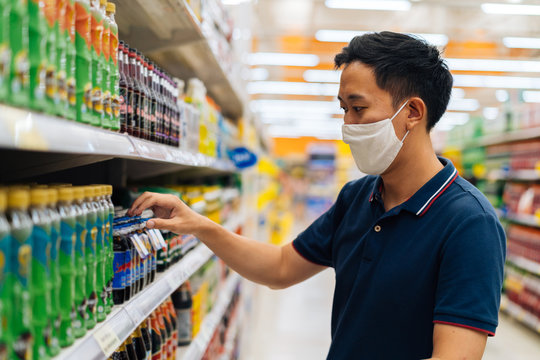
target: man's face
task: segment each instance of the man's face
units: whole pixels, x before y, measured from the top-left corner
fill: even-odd
[[[338,98],[340,102],[340,106],[344,109],[344,120],[345,124],[365,124],[375,122],[392,117],[395,111],[393,107],[391,95],[378,87],[374,74],[372,69],[360,62],[353,62],[345,67],[342,73]]]

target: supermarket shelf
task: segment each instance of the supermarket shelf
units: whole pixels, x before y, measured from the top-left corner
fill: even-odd
[[[508,299],[504,294],[501,299],[501,310],[505,312],[525,325],[530,328],[539,333],[540,333],[540,318],[539,318],[527,311],[517,304]]]
[[[516,130],[495,135],[489,135],[460,144],[457,144],[456,148],[457,147],[462,149],[475,147],[496,145],[509,143],[518,141],[534,139],[540,138],[540,127],[535,128]]]
[[[200,244],[180,261],[165,272],[158,275],[155,281],[138,294],[126,304],[114,307],[111,313],[104,322],[100,323],[83,337],[79,339],[71,346],[63,350],[54,360],[66,360],[70,359],[85,360],[93,360],[102,359],[111,355],[114,350],[127,338],[146,317],[184,282],[213,256],[212,251],[203,244]],[[235,220],[224,225],[228,230],[235,231],[239,224]]]
[[[196,77],[202,80],[211,96],[221,108],[224,115],[235,120],[242,116],[245,97],[238,82],[233,80],[215,55],[201,27],[201,23],[185,0],[160,0],[156,1],[138,0],[117,0],[117,21],[119,25],[121,39],[144,53],[174,75],[186,80],[192,77]]]
[[[518,256],[511,255],[507,255],[507,260],[518,267],[531,273],[540,276],[540,263]]]
[[[490,170],[485,178],[486,180],[497,181],[495,180],[514,181],[540,181],[540,172],[536,170],[521,170],[507,171],[498,169],[496,170]]]
[[[23,150],[28,152],[27,156],[19,152],[17,157],[5,156],[6,166],[11,171],[2,174],[2,180],[7,181],[116,158],[128,159],[139,164],[148,163],[154,170],[144,171],[129,171],[130,178],[136,179],[137,175],[144,176],[151,173],[184,169],[203,169],[215,172],[233,172],[237,170],[230,160],[216,159],[200,154],[193,154],[177,148],[132,137],[126,134],[117,133],[57,117],[0,104],[0,148],[4,151],[16,151]]]
[[[533,215],[511,214],[507,214],[502,217],[514,223],[521,225],[533,227],[538,228],[540,229],[540,221]]]
[[[238,304],[237,313],[233,320],[229,325],[229,329],[227,333],[227,337],[224,344],[224,353],[220,356],[219,360],[228,360],[232,359],[233,353],[235,349],[235,343],[239,333],[240,333],[241,324],[243,323],[244,312],[242,308],[243,304],[241,302]]]
[[[231,301],[231,299],[238,284],[241,279],[239,275],[233,272],[228,278],[225,284],[221,290],[218,298],[212,310],[204,319],[199,332],[185,351],[179,351],[177,355],[177,360],[200,360],[203,356],[212,338],[217,327],[221,321],[227,308]]]

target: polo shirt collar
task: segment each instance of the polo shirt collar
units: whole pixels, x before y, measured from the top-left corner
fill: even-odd
[[[438,157],[439,161],[444,165],[444,168],[425,184],[408,200],[400,206],[403,209],[411,212],[418,216],[423,216],[433,204],[450,186],[458,176],[458,172],[450,160],[442,157]],[[381,194],[383,187],[382,177],[378,176],[374,184],[372,192],[369,199],[370,202],[377,201],[382,204],[382,196]]]

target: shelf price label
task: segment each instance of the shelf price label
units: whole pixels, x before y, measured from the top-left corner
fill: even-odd
[[[105,322],[99,329],[97,329],[93,336],[96,341],[107,358],[121,345],[121,343],[117,335],[111,327]]]

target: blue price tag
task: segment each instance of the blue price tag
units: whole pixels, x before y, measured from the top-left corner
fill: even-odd
[[[233,162],[238,169],[245,169],[254,166],[257,162],[257,156],[251,151],[244,147],[240,147],[229,151],[229,157]]]

